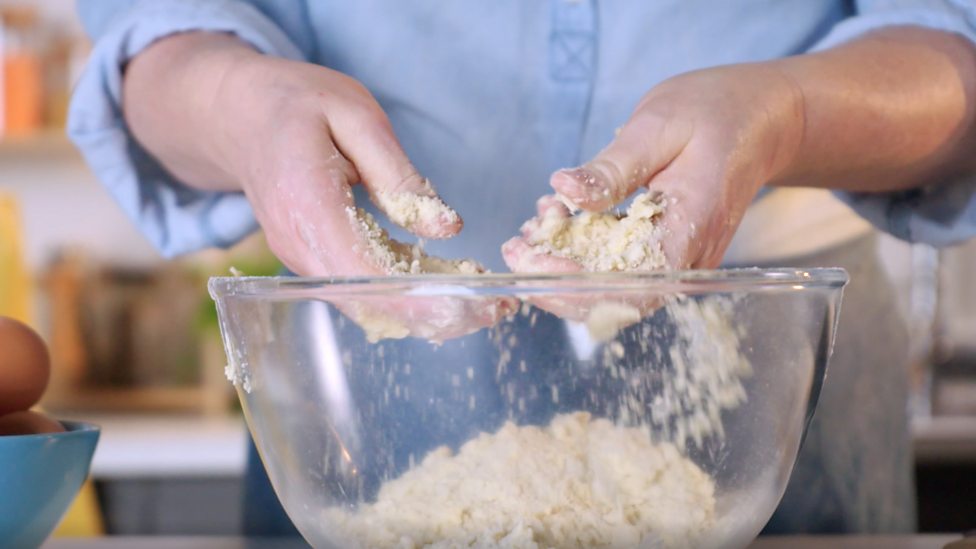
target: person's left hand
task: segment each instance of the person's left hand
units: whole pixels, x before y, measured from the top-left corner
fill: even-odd
[[[611,144],[584,166],[556,171],[549,182],[555,190],[581,208],[594,211],[605,210],[621,202],[641,186],[668,196],[668,205],[660,221],[667,233],[661,244],[670,268],[716,268],[745,212],[760,187],[788,167],[803,134],[804,118],[802,94],[796,84],[771,62],[714,68],[680,75],[658,85],[645,95]],[[538,255],[522,236],[513,238],[503,246],[503,256],[514,271],[556,270],[562,272],[580,269],[564,259]]]

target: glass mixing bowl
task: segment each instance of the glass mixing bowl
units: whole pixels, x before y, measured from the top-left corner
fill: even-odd
[[[300,532],[314,547],[744,547],[759,533],[782,496],[825,375],[847,274],[842,269],[786,270],[745,269],[637,274],[418,276],[387,278],[213,278],[208,286],[217,306],[231,381],[235,382],[249,428],[276,492]]]

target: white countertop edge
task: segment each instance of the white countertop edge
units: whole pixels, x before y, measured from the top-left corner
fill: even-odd
[[[91,467],[92,476],[98,480],[147,478],[239,477],[245,470],[247,434],[243,418],[236,416],[206,418],[190,416],[97,416],[85,416],[83,420],[102,426],[101,437]],[[964,462],[976,463],[976,417],[954,416],[915,420],[912,425],[916,459],[921,463]]]
[[[245,470],[247,436],[243,418],[235,416],[208,418],[189,416],[148,416],[134,415],[129,417],[119,416],[86,416],[84,420],[101,426],[101,435],[91,466],[91,474],[96,479],[120,479],[174,477],[240,477]]]

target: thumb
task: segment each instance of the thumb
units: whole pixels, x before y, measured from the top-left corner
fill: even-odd
[[[646,186],[653,177],[669,165],[672,160],[678,156],[690,138],[690,132],[675,128],[656,114],[643,114],[639,109],[619,131],[613,141],[590,161],[580,167],[558,170],[551,176],[550,185],[559,193],[582,209],[596,211],[606,210],[624,200],[640,187]]]

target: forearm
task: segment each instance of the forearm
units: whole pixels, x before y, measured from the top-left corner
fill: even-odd
[[[259,54],[242,41],[229,34],[199,32],[176,35],[160,40],[135,57],[126,67],[123,84],[123,109],[127,125],[140,144],[177,178],[192,186],[206,190],[237,190],[241,185],[231,173],[220,144],[224,136],[224,123],[219,114],[221,107],[218,98],[222,86],[227,86],[227,74],[238,64]]]
[[[912,27],[898,27],[875,32],[859,40],[823,52],[783,59],[771,63],[791,81],[798,107],[793,121],[800,135],[792,159],[771,184],[815,186],[868,192],[904,189],[926,184],[953,174],[976,169],[976,48],[967,39],[948,33]]]

